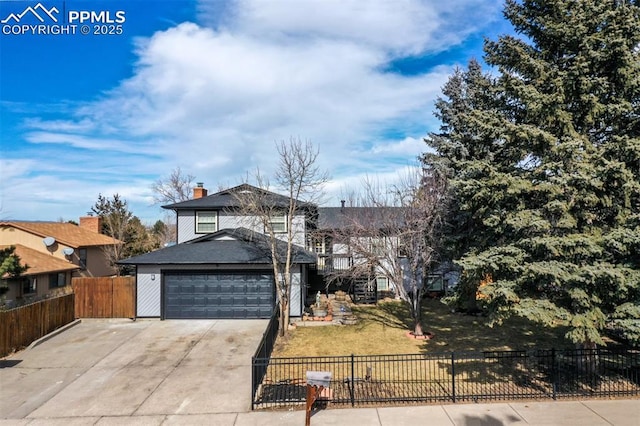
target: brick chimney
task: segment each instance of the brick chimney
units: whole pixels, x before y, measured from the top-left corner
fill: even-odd
[[[198,182],[196,187],[194,188],[193,193],[193,198],[196,199],[202,198],[207,196],[208,192],[203,186],[203,182]]]
[[[79,218],[79,226],[92,232],[101,233],[102,227],[102,219],[97,216],[84,216]]]

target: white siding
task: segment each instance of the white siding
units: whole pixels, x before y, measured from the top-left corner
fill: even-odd
[[[136,293],[137,301],[137,311],[136,316],[141,317],[160,317],[161,311],[161,279],[160,268],[157,266],[139,265],[137,268],[137,289]]]
[[[191,240],[198,236],[195,232],[195,211],[179,211],[177,217],[177,242],[180,243]]]
[[[263,228],[260,222],[257,217],[254,217],[236,214],[231,212],[220,212],[219,217],[219,229],[244,227],[259,232],[263,233]]]
[[[346,244],[340,243],[336,243],[338,244],[333,244],[332,251],[333,254],[348,254],[349,252],[349,246]]]
[[[293,232],[293,240],[294,244],[304,248],[306,247],[306,240],[305,231],[306,233],[305,224],[305,219],[304,215],[298,215],[293,218],[292,224]],[[282,237],[286,239],[286,235]]]
[[[302,313],[301,307],[303,291],[302,286],[303,281],[302,278],[301,267],[297,266],[293,271],[292,276],[292,283],[290,304],[289,311],[291,317],[300,317]]]
[[[239,215],[232,212],[218,211],[218,230],[230,228],[230,229],[242,227],[252,230],[255,232],[264,233],[264,228],[261,221],[256,217]],[[178,214],[178,243],[185,242],[204,235],[195,233],[195,211],[180,211]],[[304,215],[296,215],[293,220],[292,226],[294,235],[294,244],[304,247],[306,246],[305,229],[305,219]],[[281,239],[286,241],[287,233],[275,235]]]

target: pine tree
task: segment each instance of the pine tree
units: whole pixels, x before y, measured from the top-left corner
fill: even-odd
[[[17,279],[26,272],[29,267],[28,265],[22,265],[20,257],[15,252],[15,246],[11,246],[0,249],[0,296],[7,292],[9,289],[8,282],[12,280]]]
[[[605,327],[616,326],[630,339],[640,342],[640,7],[636,1],[558,0],[506,1],[505,15],[522,37],[504,36],[485,44],[486,62],[496,70],[495,78],[484,74],[475,60],[464,71],[457,70],[442,91],[444,96],[436,105],[442,130],[425,140],[436,152],[422,157],[427,166],[445,170],[450,179],[451,195],[450,254],[464,269],[457,299],[471,309],[476,302],[488,310],[497,323],[513,313],[547,325],[569,325],[568,339],[588,347],[601,343]]]

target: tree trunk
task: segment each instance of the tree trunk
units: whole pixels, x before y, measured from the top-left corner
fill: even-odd
[[[285,301],[281,301],[279,305],[280,314],[279,323],[279,336],[284,337],[286,333],[288,325],[288,315],[286,314],[288,311],[288,305]]]
[[[283,330],[283,335],[285,334],[288,329],[290,318],[290,312],[288,299],[286,303],[285,301],[284,312],[282,313],[284,332]]]
[[[424,335],[421,323],[420,324],[420,320],[416,320],[414,324],[414,330],[413,332],[414,336],[422,336]]]
[[[421,323],[421,319],[420,300],[421,296],[420,292],[416,291],[417,295],[415,295],[413,299],[411,308],[412,318],[414,322],[414,328],[413,332],[414,336],[422,336],[424,335]]]

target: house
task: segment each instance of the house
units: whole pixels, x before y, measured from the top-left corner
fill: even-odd
[[[256,191],[275,209],[270,222],[277,238],[283,239],[278,244],[278,251],[286,251],[287,222],[285,213],[289,205],[289,198],[245,184],[209,195],[201,183],[194,190],[194,199],[162,207],[175,211],[177,219],[177,244],[150,253],[123,260],[119,264],[136,266],[137,317],[157,317],[165,319],[184,318],[268,318],[276,305],[276,297],[269,238],[264,235],[264,225],[257,217],[243,215],[239,197],[250,196]],[[300,203],[293,221],[292,293],[290,303],[290,316],[302,316],[308,281],[309,266],[316,263],[316,256],[305,249],[306,228],[316,206]]]
[[[288,197],[244,184],[209,195],[201,183],[197,185],[193,199],[165,206],[176,213],[177,244],[150,253],[119,261],[123,265],[134,266],[136,271],[137,316],[167,319],[226,318],[268,318],[277,302],[269,244],[271,240],[265,234],[265,225],[259,217],[247,215],[240,199],[258,194],[270,208],[270,224],[278,241],[278,251],[286,251]],[[398,208],[367,208],[323,207],[300,202],[292,220],[293,252],[293,284],[290,305],[290,317],[302,316],[307,298],[312,299],[317,292],[327,290],[329,279],[336,276],[335,271],[351,271],[349,278],[341,279],[339,284],[351,293],[357,302],[375,302],[382,295],[390,294],[393,289],[388,274],[380,269],[386,264],[378,258],[376,262],[361,255],[363,251],[354,249],[356,245],[370,247],[373,254],[391,250],[398,254],[398,238],[393,232],[400,217]],[[356,224],[365,224],[375,230],[374,234],[361,233],[356,241],[348,231]]]
[[[14,244],[14,254],[18,256],[22,265],[28,265],[27,271],[18,278],[7,280],[8,291],[3,295],[7,304],[12,305],[14,301],[44,296],[45,295],[67,285],[71,282],[71,274],[80,269],[80,267],[66,260],[61,259],[27,247],[20,244]],[[1,245],[0,249],[4,249],[10,247],[9,245]]]
[[[392,294],[394,285],[389,278],[392,265],[387,265],[385,252],[395,252],[398,257],[400,243],[397,237],[398,230],[402,227],[402,209],[398,207],[347,207],[344,200],[339,207],[319,207],[316,227],[309,232],[310,249],[318,255],[317,273],[324,278],[315,284],[326,285],[328,281],[330,289],[342,289],[349,292],[356,303],[375,303],[379,297]]]
[[[4,296],[7,301],[35,297],[40,297],[70,284],[72,277],[93,277],[113,275],[115,271],[109,264],[105,251],[107,247],[120,242],[100,233],[100,218],[87,216],[80,218],[80,225],[58,222],[0,221],[0,247],[15,246],[15,252],[20,258],[22,264],[29,267],[21,279],[9,281],[9,290]]]
[[[137,298],[137,317],[158,317],[169,319],[242,318],[269,318],[273,312],[276,302],[269,238],[246,228],[229,228],[204,235],[195,239],[126,260],[120,263],[136,266]],[[301,247],[294,247],[292,258],[294,265],[290,312],[292,316],[300,316],[302,312],[309,266],[317,261],[315,257]],[[278,241],[278,251],[286,252],[286,243]]]
[[[341,289],[349,292],[355,303],[374,303],[381,297],[398,295],[397,287],[410,285],[406,242],[408,237],[407,222],[412,220],[411,212],[405,207],[391,206],[346,206],[343,200],[340,207],[319,207],[315,227],[309,230],[309,247],[318,257],[316,272],[322,279],[314,280],[312,274],[313,291],[318,290],[318,285],[333,290]],[[433,268],[429,274],[422,279],[427,294],[442,294],[457,283],[455,267],[449,262],[443,262]]]

